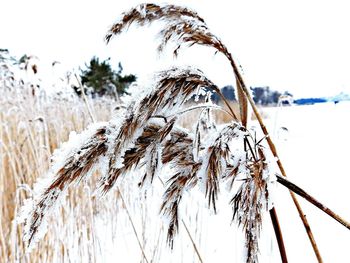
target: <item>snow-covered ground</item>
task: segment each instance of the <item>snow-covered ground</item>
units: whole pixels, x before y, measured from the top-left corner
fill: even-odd
[[[274,139],[279,154],[290,180],[298,185],[345,219],[350,220],[350,211],[349,207],[350,193],[349,189],[350,173],[348,169],[350,141],[348,136],[350,132],[350,102],[344,102],[337,104],[330,103],[315,105],[264,109],[264,113],[269,117],[266,121],[268,128]],[[232,193],[227,194],[222,187],[218,215],[213,215],[206,207],[206,202],[201,194],[194,192],[184,198],[184,205],[180,215],[189,229],[204,262],[243,262],[243,250],[244,244],[242,231],[231,221],[232,213],[228,203]],[[137,193],[137,187],[130,186],[126,191],[129,195],[128,208],[149,262],[152,258],[154,262],[199,262],[183,223],[180,221],[180,233],[177,238],[172,252],[165,245],[166,234],[162,227],[162,219],[158,212],[163,188],[155,189],[152,197],[145,201],[142,194]],[[302,207],[310,224],[324,262],[347,262],[350,257],[350,231],[304,200],[299,198]],[[274,191],[275,205],[284,237],[289,262],[317,262],[300,218],[287,190],[279,184]],[[113,234],[109,224],[103,223],[103,214],[96,221],[100,245],[105,248],[101,252],[100,262],[114,262],[115,258],[122,262],[140,262],[142,255],[136,238],[126,213],[123,211],[118,215]],[[260,245],[260,262],[280,262],[280,257],[268,214],[266,214]]]
[[[342,102],[338,104],[329,103],[307,106],[285,107],[279,110],[273,109],[266,110],[270,118],[268,122],[271,128],[271,132],[275,129],[277,149],[290,179],[331,209],[349,221],[350,217],[350,207],[348,201],[350,197],[349,185],[350,181],[350,173],[348,167],[350,142],[349,138],[350,130],[350,102]],[[304,200],[299,200],[309,222],[322,255],[325,262],[348,262],[350,257],[349,245],[350,241],[350,231]],[[310,245],[300,220],[289,196],[283,187],[279,187],[276,197],[276,208],[279,215],[290,262],[316,262]],[[282,130],[281,127],[286,127],[288,132]]]

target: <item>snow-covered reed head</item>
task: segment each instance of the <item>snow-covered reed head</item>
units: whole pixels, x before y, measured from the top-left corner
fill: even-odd
[[[233,216],[243,227],[246,236],[247,262],[257,262],[258,238],[261,227],[263,212],[267,210],[269,201],[268,186],[272,177],[261,142],[257,142],[246,127],[247,120],[246,99],[242,90],[244,83],[240,80],[239,75],[235,75],[240,96],[240,120],[222,95],[220,89],[199,70],[190,68],[172,68],[158,73],[154,82],[143,95],[129,98],[124,111],[106,123],[95,124],[81,134],[72,137],[55,155],[53,164],[44,181],[36,190],[37,194],[27,210],[26,225],[26,238],[30,246],[36,241],[41,227],[59,200],[71,185],[86,179],[98,169],[101,175],[98,190],[104,194],[111,190],[124,177],[131,171],[146,171],[136,177],[140,187],[151,187],[157,176],[164,184],[165,190],[159,211],[169,219],[167,229],[167,241],[172,246],[175,235],[178,231],[179,209],[184,192],[197,187],[202,190],[205,202],[216,212],[216,203],[220,195],[221,186],[229,180],[232,187],[235,182],[240,185],[238,192],[231,192]],[[188,46],[198,44],[212,47],[226,56],[231,62],[235,74],[235,65],[230,54],[220,40],[210,32],[203,19],[189,9],[171,5],[160,6],[153,4],[143,4],[123,14],[122,19],[114,24],[106,36],[107,41],[128,28],[133,22],[142,25],[158,20],[166,21],[164,28],[160,33],[162,40],[158,50],[162,51],[167,43],[171,41],[176,43],[176,47],[173,51],[176,56],[184,43]],[[186,129],[179,124],[179,118],[195,109],[200,111],[194,124]],[[210,113],[214,110],[221,110],[230,116],[230,121],[222,125],[218,126]],[[227,109],[210,101],[211,92],[217,92],[224,100]],[[171,174],[160,173],[162,166],[169,166]],[[204,103],[199,103],[194,97],[204,96]]]
[[[216,202],[219,197],[220,185],[230,179],[232,184],[239,174],[243,182],[239,193],[233,193],[233,208],[239,222],[243,222],[247,237],[251,241],[247,241],[249,253],[253,254],[258,251],[256,239],[252,241],[252,237],[257,237],[260,229],[261,217],[266,206],[261,205],[268,199],[267,190],[268,169],[259,144],[254,144],[254,140],[246,128],[231,115],[232,122],[219,126],[215,124],[215,120],[207,116],[213,110],[225,110],[208,101],[194,107],[192,97],[202,93],[206,95],[213,91],[220,92],[220,90],[198,70],[187,68],[183,70],[174,68],[159,73],[153,86],[145,96],[135,101],[131,100],[124,113],[106,123],[95,124],[83,133],[72,137],[53,157],[54,162],[45,180],[36,190],[38,194],[31,205],[26,220],[26,238],[29,244],[33,244],[48,216],[70,185],[86,179],[97,169],[102,173],[98,189],[103,193],[110,191],[120,179],[131,171],[140,171],[143,166],[145,172],[137,177],[140,187],[151,187],[155,177],[159,177],[165,184],[165,191],[160,209],[161,213],[169,218],[168,233],[168,243],[173,244],[175,235],[178,231],[178,212],[183,193],[195,187],[201,188],[209,206],[216,212]],[[178,121],[180,116],[192,110],[194,108],[202,109],[197,121],[189,130],[179,126]],[[162,166],[169,166],[172,172],[170,176],[159,172]],[[247,206],[255,213],[255,217],[242,217],[241,213],[246,213]],[[252,196],[247,200],[245,196]]]
[[[160,5],[145,3],[147,4],[141,4],[131,9],[127,12],[123,13],[121,19],[114,24],[107,33],[105,38],[108,43],[114,36],[119,34],[126,30],[133,24],[144,26],[161,20],[165,23],[163,28],[159,33],[159,37],[161,41],[158,47],[158,51],[162,52],[169,43],[175,43],[172,47],[174,56],[177,56],[183,47],[190,47],[194,45],[200,45],[214,48],[219,53],[223,54],[228,60],[232,67],[237,86],[237,91],[240,109],[240,117],[243,124],[247,125],[247,91],[246,86],[239,72],[239,70],[231,54],[221,40],[214,34],[210,30],[204,20],[193,10],[179,6],[173,5]]]
[[[123,13],[122,18],[114,24],[106,35],[105,39],[108,43],[114,36],[119,34],[128,29],[130,25],[135,24],[143,26],[154,22],[161,21],[166,22],[163,28],[159,33],[159,35],[161,42],[158,47],[158,51],[163,51],[166,45],[171,42],[176,43],[176,46],[173,51],[174,55],[178,55],[178,52],[183,45],[190,46],[196,44],[213,47],[219,52],[232,59],[226,47],[217,36],[211,33],[203,18],[202,18],[193,10],[179,6],[173,5],[159,5],[146,3],[133,8],[127,12]]]

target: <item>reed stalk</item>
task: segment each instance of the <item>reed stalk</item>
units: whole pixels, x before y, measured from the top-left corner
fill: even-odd
[[[289,189],[291,191],[297,194],[302,197],[315,206],[331,217],[338,222],[344,226],[348,229],[350,229],[350,223],[334,212],[329,208],[320,202],[315,198],[309,194],[304,190],[298,186],[291,182],[285,178],[280,176],[281,175],[276,175],[277,179],[277,183],[278,182]]]

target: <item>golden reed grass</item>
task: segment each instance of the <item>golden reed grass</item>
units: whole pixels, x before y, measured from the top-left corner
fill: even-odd
[[[40,235],[40,228],[59,199],[73,183],[77,183],[88,177],[97,168],[103,173],[98,185],[103,193],[109,192],[121,176],[126,177],[129,170],[138,170],[145,167],[145,174],[138,179],[140,188],[153,182],[156,176],[164,183],[163,179],[157,172],[164,165],[169,164],[174,174],[167,178],[160,211],[170,219],[167,225],[167,240],[172,248],[179,225],[179,207],[183,192],[191,189],[196,186],[202,186],[209,207],[216,213],[216,203],[219,197],[220,184],[226,181],[231,181],[231,187],[239,176],[241,185],[230,201],[233,211],[232,218],[241,226],[245,235],[246,262],[258,262],[259,242],[263,214],[269,211],[278,243],[282,261],[287,262],[282,236],[275,209],[269,207],[269,185],[274,176],[267,158],[267,151],[263,145],[266,141],[272,153],[276,158],[281,172],[285,176],[284,170],[267,130],[233,59],[226,47],[217,37],[210,32],[203,19],[191,10],[173,5],[160,6],[152,4],[142,4],[123,14],[122,19],[113,26],[106,36],[107,42],[133,23],[143,25],[158,20],[163,20],[167,22],[160,34],[162,41],[158,48],[161,52],[170,41],[177,43],[172,52],[177,55],[182,47],[197,44],[211,47],[223,55],[230,61],[236,82],[239,105],[239,117],[222,95],[219,89],[197,69],[190,68],[184,69],[175,68],[160,72],[150,92],[140,99],[128,104],[124,114],[105,123],[85,134],[84,140],[65,153],[58,167],[52,170],[52,176],[43,190],[34,198],[32,206],[25,220],[25,238],[31,246]],[[222,98],[227,109],[207,103],[196,107],[201,109],[194,131],[186,131],[177,125],[178,116],[195,108],[187,108],[185,102],[203,90],[207,95],[211,92],[217,92]],[[249,102],[265,136],[259,141],[247,130],[248,114],[248,102]],[[211,109],[219,109],[229,114],[232,120],[218,128],[211,117]],[[304,223],[318,259],[322,261],[307,222],[304,218]],[[303,213],[292,191],[291,194],[300,214]],[[143,259],[148,262],[146,255],[142,249]]]
[[[161,235],[163,227],[158,228],[159,233],[149,232],[149,209],[152,199],[145,201],[126,179],[125,186],[120,184],[120,190],[111,195],[106,196],[103,201],[93,196],[93,189],[102,185],[94,177],[86,184],[68,190],[68,194],[64,199],[64,205],[54,214],[54,218],[48,218],[49,229],[47,234],[29,254],[23,235],[23,226],[15,221],[20,209],[26,199],[33,197],[33,187],[38,178],[46,174],[52,162],[51,156],[56,149],[61,147],[63,142],[67,141],[71,131],[82,132],[91,122],[91,113],[87,110],[85,102],[75,97],[69,99],[55,98],[49,98],[33,95],[31,84],[16,80],[11,77],[12,85],[1,81],[0,116],[0,191],[1,195],[0,204],[0,262],[103,262],[106,253],[103,235],[96,222],[96,215],[102,215],[103,221],[108,226],[109,236],[106,242],[112,242],[108,246],[118,243],[123,237],[123,231],[133,231],[143,255],[141,259],[152,261],[162,258],[161,247]],[[78,174],[84,173],[93,159],[90,153],[96,151],[101,154],[103,150],[103,141],[106,130],[100,129],[95,135],[101,143],[82,147],[90,150],[81,155],[85,162],[82,167],[73,162],[67,169],[61,170],[62,178],[69,178],[68,173]],[[144,137],[136,143],[134,148],[126,151],[125,169],[130,169],[131,165],[141,161],[137,154],[144,153],[147,140],[154,140],[154,128],[158,133],[161,127],[151,126],[143,132]],[[104,121],[111,118],[111,109],[116,108],[114,100],[90,100],[92,114],[98,116],[97,121]],[[134,246],[136,239],[132,238],[126,242],[126,246]],[[53,186],[60,187],[59,179]],[[123,249],[118,246],[114,250]],[[121,192],[125,194],[124,199]]]
[[[55,149],[68,139],[68,135],[72,130],[81,131],[86,128],[90,121],[83,103],[75,101],[60,100],[44,101],[32,95],[30,89],[26,89],[25,85],[18,85],[15,90],[8,90],[1,86],[0,111],[0,208],[0,262],[64,262],[70,249],[62,238],[70,230],[65,227],[65,224],[80,231],[76,231],[77,241],[83,237],[90,241],[93,237],[91,212],[89,206],[81,205],[80,199],[88,200],[94,209],[105,210],[102,203],[96,204],[91,197],[83,187],[73,190],[74,194],[70,195],[65,209],[61,209],[62,220],[55,221],[54,226],[41,244],[30,254],[26,254],[25,246],[23,241],[22,226],[16,224],[15,219],[24,200],[32,196],[31,188],[38,177],[46,173],[50,163],[50,157]],[[96,105],[94,108],[100,119],[108,119],[110,115],[108,105]],[[80,247],[80,252],[90,254],[93,260],[93,249],[86,243],[79,241]],[[70,221],[71,213],[76,213],[76,222]]]

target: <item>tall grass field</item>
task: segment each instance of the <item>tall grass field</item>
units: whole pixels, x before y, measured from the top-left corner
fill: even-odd
[[[212,33],[202,17],[194,11],[184,7],[172,5],[142,4],[122,14],[121,19],[111,26],[105,37],[107,44],[134,24],[142,26],[160,21],[164,22],[159,35],[158,52],[172,51],[175,57],[185,48],[200,45],[213,49],[230,63],[238,99],[235,103],[228,102],[219,89],[200,69],[189,67],[174,67],[157,72],[150,82],[131,85],[118,102],[108,97],[94,97],[84,92],[84,88],[77,77],[82,94],[81,98],[74,93],[67,78],[53,84],[38,78],[36,65],[21,67],[0,53],[0,262],[181,262],[345,262],[349,259],[350,223],[343,218],[350,218],[348,186],[349,182],[348,157],[350,125],[348,121],[349,103],[300,106],[295,105],[261,108],[256,105],[237,65],[227,47]],[[221,97],[221,103],[214,103],[210,98],[214,92]]]

